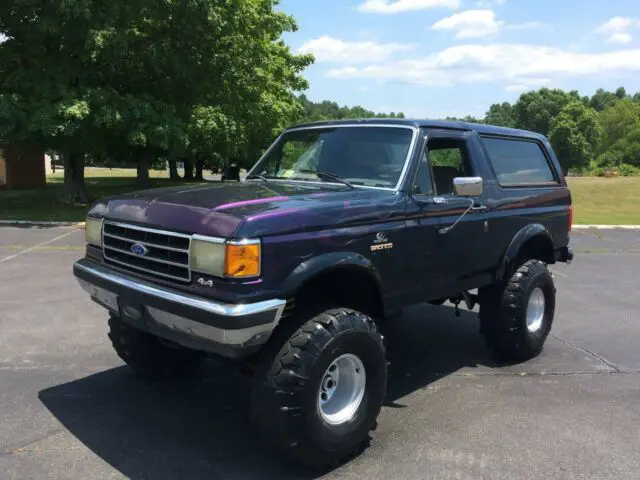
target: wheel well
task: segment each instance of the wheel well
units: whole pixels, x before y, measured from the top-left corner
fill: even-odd
[[[542,235],[537,235],[530,238],[523,244],[518,253],[519,263],[528,259],[535,259],[540,260],[548,264],[552,264],[555,263],[555,258],[553,244],[551,240],[547,237]]]
[[[304,308],[303,306],[309,302],[316,303],[320,300],[325,301],[336,306],[349,307],[362,312],[378,320],[382,320],[385,314],[382,296],[378,284],[371,274],[358,267],[341,267],[320,274],[305,282],[296,292],[293,300],[295,309]]]

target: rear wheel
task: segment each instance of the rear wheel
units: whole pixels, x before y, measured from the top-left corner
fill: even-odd
[[[197,370],[203,357],[200,352],[186,349],[179,346],[172,347],[165,344],[157,337],[132,327],[123,322],[117,317],[111,316],[109,320],[109,337],[116,352],[120,358],[132,368],[137,375],[143,378],[156,380],[188,375]]]
[[[554,316],[556,291],[552,276],[545,263],[538,260],[528,260],[519,267],[504,287],[493,286],[482,289],[480,293],[480,315],[481,332],[487,345],[503,359],[511,361],[523,361],[536,356],[540,353],[550,332]]]
[[[387,377],[385,351],[382,339],[373,320],[362,313],[348,309],[331,309],[309,319],[288,338],[275,354],[267,358],[257,373],[252,398],[252,416],[260,428],[285,453],[303,464],[320,467],[334,465],[359,452],[369,440],[369,431],[373,429],[384,398]]]

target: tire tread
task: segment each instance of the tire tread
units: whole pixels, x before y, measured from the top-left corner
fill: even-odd
[[[150,334],[129,326],[116,317],[112,316],[108,320],[109,331],[108,336],[117,355],[142,378],[155,380],[166,379],[173,377],[189,375],[196,371],[202,357],[200,352],[179,348],[172,348],[162,344],[159,339]]]
[[[526,341],[526,335],[521,320],[521,316],[526,313],[526,303],[523,298],[527,294],[529,282],[537,276],[548,277],[554,296],[556,290],[550,273],[545,263],[539,260],[532,259],[526,261],[518,267],[504,287],[494,285],[483,289],[481,296],[480,321],[482,334],[486,344],[503,358],[512,361],[523,361],[539,355],[551,325],[547,325],[547,331],[537,345],[532,345]]]
[[[251,405],[251,416],[261,430],[274,440],[277,447],[298,462],[309,466],[324,467],[337,465],[360,451],[367,443],[368,437],[348,452],[321,451],[305,437],[301,411],[302,407],[296,403],[300,399],[299,395],[309,379],[311,370],[321,351],[322,347],[341,335],[350,331],[366,333],[376,339],[384,356],[384,344],[373,320],[364,314],[345,308],[339,308],[326,311],[305,322],[287,339],[283,342],[273,341],[274,346],[281,345],[278,351],[265,358],[263,371],[259,368],[253,390]],[[375,423],[369,430],[374,430]]]

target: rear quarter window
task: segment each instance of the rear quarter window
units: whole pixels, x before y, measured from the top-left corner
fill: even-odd
[[[534,141],[518,140],[486,137],[482,139],[500,186],[546,185],[559,183],[541,145]]]

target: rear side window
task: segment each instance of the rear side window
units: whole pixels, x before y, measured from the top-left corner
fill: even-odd
[[[557,184],[558,182],[543,150],[541,145],[536,142],[496,138],[482,138],[483,142],[500,184],[504,186],[516,186],[538,184]]]

